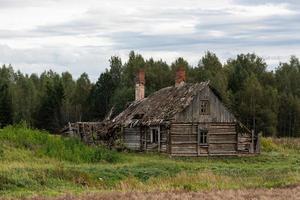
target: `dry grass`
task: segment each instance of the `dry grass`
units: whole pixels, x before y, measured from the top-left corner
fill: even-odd
[[[160,191],[179,190],[196,191],[200,188],[215,189],[221,189],[232,188],[232,184],[237,180],[227,176],[216,175],[209,171],[204,172],[200,172],[191,174],[184,172],[178,174],[174,177],[151,178],[146,182],[141,182],[136,179],[137,178],[131,177],[123,180],[116,186],[116,190],[124,192],[127,191],[145,191],[149,192],[154,191]]]
[[[278,145],[282,145],[284,147],[289,149],[300,150],[300,138],[272,138],[272,141]]]
[[[283,188],[269,189],[252,189],[244,190],[246,189],[238,190],[215,190],[199,192],[174,191],[162,192],[116,192],[97,194],[89,194],[78,196],[67,195],[55,198],[42,198],[37,196],[26,200],[121,200],[167,200],[190,200],[194,199],[209,200],[224,200],[228,199],[249,200],[295,200],[300,199],[300,185]]]

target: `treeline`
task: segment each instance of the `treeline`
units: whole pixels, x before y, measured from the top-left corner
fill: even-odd
[[[69,72],[58,74],[50,70],[39,75],[33,74],[29,75],[14,71],[12,66],[1,66],[0,71],[0,127],[24,121],[34,127],[56,132],[68,122],[103,120],[113,107],[113,115],[119,114],[130,102],[134,100],[134,82],[136,73],[139,68],[144,68],[146,75],[146,96],[164,87],[173,85],[175,72],[178,67],[182,66],[186,69],[188,82],[197,82],[209,80],[212,85],[218,90],[223,101],[232,112],[236,115],[238,119],[250,128],[269,136],[289,136],[293,137],[300,136],[300,63],[298,58],[292,56],[288,63],[280,63],[274,71],[267,71],[267,65],[262,58],[254,54],[239,54],[235,59],[230,59],[223,65],[214,53],[208,52],[200,59],[197,66],[191,66],[184,58],[179,58],[170,65],[161,60],[145,59],[141,55],[131,52],[126,63],[122,63],[121,59],[115,56],[111,57],[109,67],[100,76],[95,84],[90,81],[88,75],[83,73],[76,81]]]

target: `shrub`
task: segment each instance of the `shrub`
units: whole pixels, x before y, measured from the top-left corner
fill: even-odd
[[[83,143],[79,140],[75,138],[67,138],[59,136],[51,135],[45,131],[33,130],[26,127],[14,126],[9,126],[0,131],[0,140],[8,142],[16,147],[28,149],[34,151],[37,155],[46,156],[62,160],[80,163],[81,162],[97,162],[101,161],[112,162],[116,162],[119,160],[119,156],[117,152],[108,150],[103,147],[94,147],[88,146]]]
[[[261,141],[262,151],[267,152],[275,152],[282,151],[282,148],[271,139],[273,138],[262,138]]]

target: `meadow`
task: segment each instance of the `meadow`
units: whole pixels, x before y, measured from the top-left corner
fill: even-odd
[[[58,196],[66,194],[80,195],[86,193],[102,193],[119,191],[123,192],[134,191],[146,192],[157,191],[187,191],[191,192],[200,191],[238,189],[277,188],[289,187],[300,183],[300,139],[286,138],[277,139],[271,138],[262,138],[262,155],[247,157],[237,157],[179,158],[171,158],[166,155],[150,153],[118,152],[100,147],[93,147],[87,146],[75,139],[51,135],[44,131],[34,130],[21,126],[10,126],[0,130],[0,198],[18,198],[36,196]]]

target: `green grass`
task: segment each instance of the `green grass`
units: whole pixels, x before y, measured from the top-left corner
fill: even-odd
[[[219,157],[205,158],[171,158],[167,156],[150,153],[120,153],[99,147],[89,147],[74,139],[50,135],[44,131],[33,130],[23,127],[8,127],[0,130],[0,197],[25,197],[35,195],[44,195],[49,196],[67,193],[99,192],[112,190],[125,191],[138,190],[143,191],[164,190],[189,190],[194,191],[216,189],[265,188],[280,187],[300,183],[300,139],[282,139],[262,138],[262,154],[254,157],[231,157],[223,158]]]
[[[46,132],[36,130],[32,130],[22,126],[18,126],[14,127],[10,126],[0,130],[0,141],[5,142],[9,144],[14,147],[19,148],[26,149],[34,152],[36,156],[46,156],[54,158],[58,160],[65,161],[69,161],[78,163],[89,162],[87,163],[103,161],[116,162],[119,158],[117,154],[104,148],[98,147],[92,148],[85,145],[77,139],[73,138],[63,138],[59,136],[50,135]],[[0,155],[4,153],[0,150]]]

